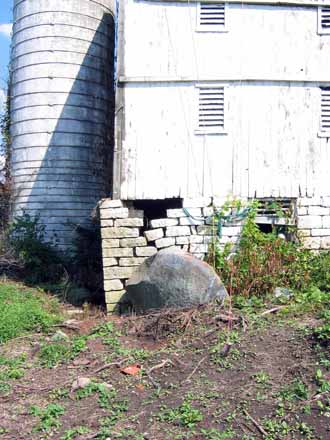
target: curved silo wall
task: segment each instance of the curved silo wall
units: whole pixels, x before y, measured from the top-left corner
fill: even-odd
[[[46,229],[46,238],[56,241],[62,249],[71,248],[77,225],[89,225],[91,213],[97,202],[109,191],[113,143],[113,90],[114,24],[112,0],[15,0],[14,5],[14,20],[12,50],[12,89],[11,112],[13,200],[13,216],[25,212],[33,216],[39,216]]]

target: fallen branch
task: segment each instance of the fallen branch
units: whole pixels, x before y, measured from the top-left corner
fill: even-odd
[[[189,375],[182,383],[186,383],[190,381],[192,377],[196,372],[200,366],[206,359],[208,357],[205,357],[201,359],[198,363],[194,369]]]
[[[264,316],[270,314],[275,313],[280,310],[288,306],[282,305],[281,305],[265,311],[258,315],[259,316]]]
[[[91,373],[91,375],[93,375],[97,374],[102,371],[106,369],[113,367],[111,366],[116,366],[117,368],[121,367],[121,365],[129,360],[129,358],[127,358],[120,361],[118,361],[106,364],[101,367],[98,368]]]
[[[168,363],[169,364],[173,365],[173,363],[170,359],[166,359],[164,360],[160,363],[150,368],[148,371],[149,375],[152,371],[165,367]]]
[[[249,414],[247,410],[243,409],[243,412],[254,425],[264,437],[268,436],[268,434],[262,426]]]

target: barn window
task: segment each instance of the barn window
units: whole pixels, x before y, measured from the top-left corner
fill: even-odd
[[[226,27],[227,22],[226,11],[226,3],[208,3],[202,2],[197,5],[198,6],[197,17],[197,30],[204,32],[223,32],[227,30]]]
[[[330,34],[330,7],[319,7],[318,12],[318,33],[321,34]]]
[[[325,137],[330,137],[330,87],[324,87],[322,88],[321,89],[321,109],[320,113],[321,115],[320,126],[320,130],[319,135]]]
[[[197,92],[198,101],[197,105],[198,111],[196,134],[220,134],[225,133],[225,110],[226,106],[225,101],[226,101],[225,96],[226,86],[220,85],[197,85]]]

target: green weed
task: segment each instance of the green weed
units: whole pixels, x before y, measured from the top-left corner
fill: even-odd
[[[70,429],[66,431],[64,435],[59,439],[62,440],[73,440],[79,435],[85,434],[91,431],[86,427],[78,427],[76,428]]]
[[[187,402],[183,402],[179,407],[172,409],[163,408],[161,412],[157,416],[159,420],[174,423],[181,425],[185,427],[192,428],[198,423],[203,420],[203,415],[198,409],[194,408],[191,404]]]
[[[60,423],[59,418],[63,415],[65,411],[63,406],[55,404],[50,404],[45,408],[41,408],[37,406],[32,406],[30,409],[30,414],[40,419],[39,423],[36,425],[35,430],[38,431],[45,431],[45,432],[49,431],[53,428],[57,428],[61,426],[61,421]]]
[[[83,351],[86,349],[86,337],[77,337],[68,342],[56,343],[44,343],[41,347],[39,352],[39,356],[41,363],[41,365],[48,368],[52,368],[58,365],[72,360],[76,357]]]
[[[15,284],[0,283],[0,345],[8,340],[30,332],[36,332],[47,331],[53,325],[61,321],[61,317],[58,302],[41,292],[33,289],[27,289],[19,285]]]

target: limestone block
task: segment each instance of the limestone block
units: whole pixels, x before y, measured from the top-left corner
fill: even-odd
[[[324,229],[312,229],[311,232],[311,236],[321,236],[325,237],[326,236],[330,236],[330,229],[322,228]]]
[[[300,229],[298,232],[299,236],[302,238],[311,236],[311,229]]]
[[[212,226],[197,226],[197,233],[201,235],[215,235],[217,231],[217,228]]]
[[[207,244],[216,243],[217,241],[217,237],[215,236],[204,236],[204,239],[203,236],[199,236],[197,237],[201,237],[204,243]]]
[[[103,239],[102,242],[102,247],[103,249],[115,247],[119,247],[120,242],[119,239]]]
[[[322,224],[323,228],[330,228],[330,216],[326,216],[322,217]]]
[[[101,234],[102,238],[111,238],[109,239],[116,238],[135,238],[139,237],[139,229],[137,228],[114,227],[112,228],[107,228],[101,229]]]
[[[138,266],[143,263],[146,259],[147,258],[137,257],[132,257],[130,258],[120,258],[119,262],[119,266]]]
[[[226,226],[222,228],[222,235],[227,236],[236,236],[240,235],[242,231],[242,227],[238,226],[226,227]]]
[[[116,258],[110,258],[107,257],[103,258],[103,267],[117,266],[118,264],[118,262]]]
[[[101,227],[113,227],[114,223],[114,220],[110,219],[101,219]]]
[[[108,248],[110,249],[105,249],[103,252],[103,257],[108,257],[106,258],[114,257],[118,257],[116,258],[123,257],[132,257],[133,255],[133,248]]]
[[[203,216],[206,217],[212,217],[214,214],[214,208],[212,207],[207,207],[203,209]]]
[[[197,197],[199,198],[187,199],[183,199],[183,207],[186,208],[201,208],[209,206],[211,203],[212,202],[211,197]]]
[[[190,245],[190,252],[193,253],[207,253],[208,251],[208,245],[206,244],[194,244]]]
[[[121,301],[126,292],[125,290],[117,290],[113,291],[107,291],[105,297],[107,305],[108,304],[113,304],[115,305]],[[109,307],[107,307],[109,312],[114,310],[109,310]]]
[[[179,245],[185,245],[189,244],[189,237],[185,236],[180,236],[182,237],[177,237],[176,240],[176,244]]]
[[[320,216],[313,216],[307,215],[309,216],[298,217],[298,228],[304,229],[321,228],[322,226],[322,217]]]
[[[134,270],[137,268],[133,267],[123,267],[116,266],[112,267],[105,267],[104,270],[104,279],[106,280],[123,279],[127,279],[131,277],[134,272]]]
[[[190,229],[191,235],[197,235],[197,227],[195,226],[190,226]]]
[[[169,237],[171,238],[162,238],[155,241],[155,244],[158,250],[159,249],[164,248],[175,245],[175,238]]]
[[[320,249],[321,245],[321,238],[319,237],[306,237],[304,240],[304,246],[308,249],[314,249],[312,250]]]
[[[184,209],[170,209],[168,210],[167,211],[167,217],[170,218],[176,218],[187,217],[186,213],[182,210]],[[196,217],[200,217],[202,216],[202,212],[201,208],[189,208],[191,209],[187,209],[188,213],[192,216]]]
[[[145,231],[144,234],[148,242],[149,241],[154,241],[163,237],[164,237],[164,234],[163,229],[159,228],[160,229],[148,230],[150,231]]]
[[[128,218],[129,216],[129,212],[128,208],[109,208],[107,209],[101,209],[100,214],[101,219],[109,219]]]
[[[157,253],[157,249],[155,247],[151,246],[147,247],[136,247],[135,251],[137,256],[140,257],[149,257]]]
[[[145,237],[140,237],[136,238],[129,238],[120,240],[120,246],[123,247],[135,247],[139,246],[139,247],[143,246],[147,246],[147,241]]]
[[[179,219],[180,221],[180,225],[184,226],[189,225],[201,225],[205,224],[205,219],[203,218],[195,218],[187,217],[183,217]]]
[[[189,236],[191,232],[190,233],[190,228],[187,226],[174,226],[172,227],[167,227],[166,230],[166,237],[187,236]]]
[[[199,235],[193,235],[189,237],[189,243],[192,244],[196,244],[203,243],[204,241],[203,236]]]
[[[144,225],[144,223],[143,218],[129,218],[125,219],[121,219],[115,220],[114,225],[115,223],[115,227],[143,227]]]
[[[150,225],[153,228],[161,228],[170,226],[174,226],[178,225],[179,222],[178,219],[171,218],[167,218],[165,219],[161,219],[151,220]]]
[[[321,238],[321,249],[330,249],[330,236],[325,237]]]
[[[316,196],[314,197],[306,197],[300,198],[298,203],[300,207],[301,206],[316,206],[321,204],[321,197]]]
[[[308,208],[305,206],[299,207],[301,206],[297,207],[297,212],[298,216],[300,216],[307,215],[308,211]]]
[[[123,207],[123,202],[120,200],[102,199],[99,205],[101,209],[114,208],[119,208]]]
[[[124,288],[122,281],[121,282],[118,278],[117,280],[106,280],[104,283],[104,290],[107,291],[116,291],[123,290]]]
[[[318,206],[311,206],[309,207],[308,208],[308,215],[322,216],[329,215],[330,213],[330,209],[326,207]]]

